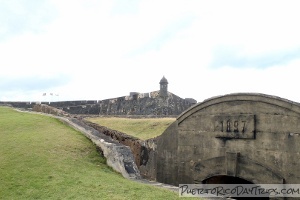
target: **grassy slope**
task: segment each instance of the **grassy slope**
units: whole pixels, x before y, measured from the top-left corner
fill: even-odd
[[[137,137],[141,139],[147,139],[155,137],[162,134],[165,129],[173,122],[175,121],[175,118],[145,118],[141,119],[119,118],[112,118],[98,117],[96,118],[87,118],[87,120],[112,129]]]
[[[86,138],[80,133],[66,126],[56,119],[49,117],[35,114],[21,113],[14,111],[9,108],[0,107],[0,199],[111,199],[175,199],[179,198],[177,194],[167,190],[137,183],[129,180],[124,179],[121,175],[116,173],[104,163],[106,161],[97,154],[95,146]]]

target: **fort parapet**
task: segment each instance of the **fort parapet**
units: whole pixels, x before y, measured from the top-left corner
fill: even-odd
[[[168,91],[168,80],[164,77],[159,82],[160,86],[160,90],[147,93],[130,92],[129,96],[125,96],[114,98],[102,100],[69,101],[51,102],[40,102],[43,104],[51,105],[51,106],[62,110],[71,114],[98,115],[108,115],[137,116],[176,116],[178,115],[193,105],[197,103],[197,101],[191,98],[184,99]],[[0,102],[0,105],[10,105],[14,107],[29,109],[39,103],[33,102]]]

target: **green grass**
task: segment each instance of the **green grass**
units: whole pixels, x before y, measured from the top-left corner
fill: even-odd
[[[167,127],[177,119],[173,118],[145,118],[139,119],[123,118],[107,117],[109,118],[103,117],[98,117],[96,118],[87,118],[87,120],[95,123],[109,128],[115,130],[131,135],[144,140],[146,139],[153,138],[157,136],[162,134]]]
[[[125,179],[105,164],[105,159],[100,157],[91,141],[75,130],[65,125],[57,119],[42,115],[26,113],[21,113],[5,107],[0,107],[0,199],[108,199],[112,200],[117,199],[179,199],[178,194],[170,191],[152,186],[142,184]]]

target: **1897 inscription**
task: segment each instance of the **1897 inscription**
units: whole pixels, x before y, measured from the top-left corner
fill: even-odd
[[[217,137],[224,138],[237,138],[235,139],[242,138],[246,138],[250,139],[251,138],[255,138],[255,115],[252,115],[245,114],[241,115],[222,115],[216,116],[214,117],[215,125],[214,131],[217,132]]]
[[[231,121],[230,119],[226,121],[221,120],[223,121],[219,122],[221,123],[221,132],[225,132],[223,131],[229,132],[233,132],[237,133],[240,132],[244,133],[245,131],[246,121],[242,120],[244,121],[237,121],[239,120]]]

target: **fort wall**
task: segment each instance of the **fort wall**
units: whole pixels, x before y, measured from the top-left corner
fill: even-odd
[[[26,109],[31,109],[37,104],[43,104],[51,106],[69,113],[71,114],[109,116],[150,116],[154,117],[159,116],[159,117],[166,116],[177,116],[189,108],[193,105],[197,103],[197,101],[191,98],[184,99],[172,93],[167,91],[167,86],[168,82],[164,76],[160,82],[160,90],[147,93],[130,92],[129,96],[122,96],[120,97],[102,100],[88,100],[70,101],[48,102],[0,102],[0,105],[8,105],[14,107]]]

